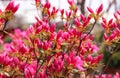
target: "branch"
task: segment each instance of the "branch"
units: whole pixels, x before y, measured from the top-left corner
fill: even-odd
[[[112,60],[112,56],[116,53],[119,48],[119,47],[118,45],[115,49],[115,50],[112,51],[109,59],[106,65],[104,71],[103,69],[103,73],[102,71],[99,77],[100,78],[101,78],[102,74],[105,73],[105,72],[107,69],[109,65],[111,60]]]
[[[85,14],[85,1],[87,0],[81,0],[81,2],[78,0],[77,1],[77,5],[80,6],[80,10],[82,14]]]
[[[96,19],[95,22],[94,22],[92,27],[88,33],[85,35],[87,36],[85,36],[80,40],[79,45],[77,50],[77,54],[78,56],[79,49],[81,46],[82,42],[92,31],[95,26],[95,25],[97,21]]]
[[[4,31],[7,25],[8,21],[9,20],[5,20],[4,26],[2,31]]]

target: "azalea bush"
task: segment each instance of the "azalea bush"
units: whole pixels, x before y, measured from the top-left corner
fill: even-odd
[[[102,16],[103,4],[102,4],[95,10],[89,7],[87,7],[89,14],[85,15],[81,14],[82,13],[78,14],[78,9],[74,3],[74,0],[68,0],[69,6],[69,10],[67,11],[63,9],[59,9],[55,7],[52,7],[50,3],[48,2],[47,2],[43,4],[39,0],[35,0],[35,5],[39,13],[40,11],[42,15],[39,17],[35,17],[36,21],[36,22],[23,31],[19,29],[15,29],[13,33],[7,32],[5,28],[6,28],[7,21],[8,22],[12,19],[15,13],[18,9],[19,8],[19,4],[15,5],[15,1],[11,0],[4,10],[0,10],[0,25],[1,29],[0,30],[2,34],[0,34],[0,78],[69,78],[73,77],[72,78],[76,77],[83,78],[120,78],[120,77],[119,73],[106,75],[105,72],[110,60],[108,61],[107,65],[105,65],[100,61],[103,59],[103,52],[100,51],[100,47],[95,40],[95,36],[91,33],[97,23],[100,22],[100,27],[101,25],[104,29],[104,33],[103,42],[106,47],[106,48],[110,50],[111,56],[118,51],[119,47],[120,35],[120,10],[113,14],[115,18],[114,17],[115,20],[112,19],[108,20]],[[63,24],[61,29],[56,30],[57,27],[56,22],[57,17],[59,17]],[[5,34],[10,37],[11,41],[9,42],[5,41],[4,33]],[[106,69],[100,70],[102,68],[99,67],[104,67],[104,65]]]

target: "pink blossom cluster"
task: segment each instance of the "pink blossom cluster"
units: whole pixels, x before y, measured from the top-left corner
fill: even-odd
[[[105,42],[107,45],[113,45],[114,43],[118,43],[119,37],[120,39],[120,33],[119,35],[120,31],[119,27],[120,23],[120,19],[119,18],[120,14],[120,10],[118,10],[115,14],[114,12],[114,16],[116,20],[115,21],[112,19],[111,18],[108,22],[103,16],[102,19],[102,23],[101,23],[103,27],[105,30],[104,36]]]
[[[90,7],[86,7],[90,13],[86,16],[82,14],[78,15],[77,14],[78,9],[74,4],[74,0],[68,0],[68,2],[70,6],[70,11],[65,11],[64,9],[60,10],[55,7],[52,7],[50,3],[48,1],[44,4],[41,3],[40,0],[35,0],[35,4],[38,11],[40,10],[42,14],[42,18],[36,17],[35,16],[36,22],[37,23],[32,24],[30,27],[23,31],[19,29],[15,29],[13,34],[6,31],[1,29],[1,30],[9,36],[11,41],[9,42],[5,42],[4,39],[4,35],[0,35],[0,78],[69,78],[69,75],[78,73],[80,76],[85,75],[83,78],[87,77],[88,74],[92,74],[88,71],[97,72],[98,70],[97,68],[101,65],[100,61],[101,61],[103,57],[103,53],[99,53],[99,48],[97,44],[94,40],[95,36],[90,33],[101,16],[103,7],[102,3],[94,12]],[[119,19],[118,15],[120,15],[120,14],[119,10],[118,12],[114,14],[115,17],[117,21],[113,22],[112,19],[108,22],[107,21],[103,16],[102,21],[102,25],[105,29],[104,41],[109,44],[113,42],[118,42],[117,40],[120,38],[118,33],[120,33],[120,29],[116,26],[119,25]],[[19,5],[18,3],[15,7],[14,2],[13,0],[7,5],[7,6],[5,10],[6,11],[0,12],[0,16],[4,17],[0,17],[1,26],[5,26],[4,23],[7,20],[11,17],[11,15],[5,16],[6,17],[5,19],[3,13],[9,10],[12,15],[12,17],[17,10],[18,10]],[[58,13],[61,13],[60,17],[63,22],[63,24],[62,29],[57,29],[57,22],[53,21],[56,19]],[[90,77],[99,78],[105,78],[107,77],[103,74],[99,75],[94,74],[94,75]],[[116,78],[120,78],[119,74],[117,72],[114,76],[110,75],[106,78],[112,78],[112,77]],[[92,28],[87,32],[85,32],[89,29],[87,28]],[[91,22],[92,19],[94,19],[94,22]]]
[[[13,18],[14,13],[18,10],[19,6],[19,4],[15,5],[13,0],[10,2],[9,3],[6,7],[5,10],[2,11],[0,8],[0,28],[1,28],[3,23]]]

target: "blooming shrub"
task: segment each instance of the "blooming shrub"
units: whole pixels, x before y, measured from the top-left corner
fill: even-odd
[[[20,4],[14,5],[14,1],[12,0],[3,11],[1,9],[0,12],[0,21],[1,31],[9,36],[11,40],[11,42],[5,42],[3,36],[5,35],[0,35],[0,48],[1,46],[0,53],[0,78],[53,78],[68,78],[73,75],[79,74],[80,78],[92,77],[95,78],[120,78],[119,72],[114,75],[107,75],[103,73],[101,73],[98,69],[98,67],[104,65],[99,62],[101,61],[103,57],[103,53],[100,53],[97,44],[94,39],[95,37],[91,32],[93,29],[95,25],[99,20],[102,17],[102,20],[101,24],[103,27],[105,31],[104,36],[104,40],[103,40],[106,46],[109,47],[113,48],[112,54],[117,51],[119,46],[118,47],[120,37],[119,32],[120,34],[120,30],[118,26],[120,25],[120,11],[117,11],[114,15],[116,20],[111,19],[108,21],[103,17],[102,16],[102,12],[103,7],[102,3],[94,12],[90,7],[87,7],[87,8],[89,12],[88,16],[82,15],[84,14],[77,15],[78,8],[74,5],[74,0],[68,0],[68,2],[70,6],[70,11],[65,11],[64,9],[60,10],[55,7],[51,7],[51,5],[48,1],[44,4],[40,3],[40,0],[35,0],[35,4],[38,11],[41,11],[42,15],[42,18],[38,17],[34,17],[36,18],[36,23],[35,23],[25,30],[23,31],[19,30],[21,29],[16,29],[15,28],[14,33],[10,33],[6,31],[5,32],[6,24],[7,22],[13,18],[13,16],[18,9]],[[63,23],[62,29],[56,30],[57,26],[56,27],[56,22],[54,21],[56,18],[59,11],[61,20],[64,24]]]

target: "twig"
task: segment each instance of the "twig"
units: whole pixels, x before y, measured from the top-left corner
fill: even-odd
[[[96,19],[95,22],[94,22],[92,27],[88,33],[85,35],[87,36],[85,36],[81,39],[80,40],[79,45],[77,50],[77,54],[75,55],[78,55],[79,49],[81,46],[82,42],[92,31],[95,26],[95,25],[97,21]]]
[[[7,25],[8,21],[9,20],[5,20],[4,26],[2,31],[4,31]]]
[[[37,61],[36,71],[34,77],[35,78],[36,78],[39,71],[43,65],[46,59],[43,60],[41,64],[41,66],[39,66],[40,58],[39,56],[39,59]]]
[[[112,51],[109,59],[103,71],[103,73],[102,71],[99,77],[100,78],[101,78],[102,74],[105,73],[105,72],[107,69],[109,65],[113,55],[116,53],[119,48],[119,46],[117,46],[115,50]]]
[[[34,40],[31,40],[31,42],[33,46],[33,52],[34,54],[36,59],[38,59],[35,49]]]
[[[37,77],[38,70],[39,64],[40,59],[37,59],[36,71],[34,77],[35,78]]]

